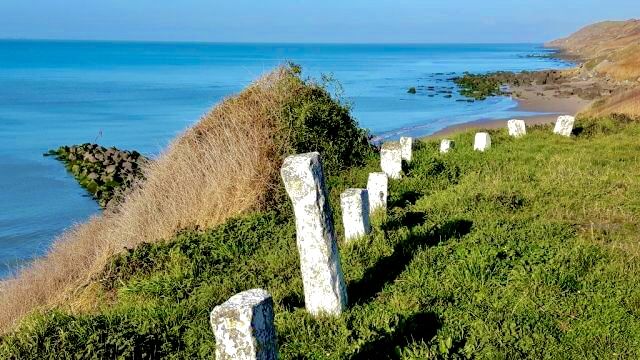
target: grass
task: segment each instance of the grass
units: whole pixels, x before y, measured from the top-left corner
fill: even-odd
[[[224,223],[227,219],[262,210],[283,203],[283,192],[279,186],[279,167],[285,156],[297,152],[320,151],[324,154],[328,171],[333,172],[362,163],[373,154],[373,148],[368,144],[366,132],[358,127],[345,104],[331,96],[324,84],[300,78],[300,68],[294,65],[279,68],[255,82],[242,92],[223,101],[202,117],[198,123],[176,139],[165,152],[143,169],[144,181],[139,183],[123,201],[105,212],[63,234],[53,245],[48,254],[20,272],[16,277],[0,284],[0,332],[9,330],[30,312],[63,307],[72,312],[89,310],[99,305],[90,286],[91,279],[99,274],[112,256],[142,243],[166,240],[185,228],[207,228]]]
[[[8,358],[32,359],[111,358],[211,358],[216,344],[207,321],[209,310],[237,292],[260,286],[274,294],[279,350],[282,359],[480,358],[485,359],[534,358],[640,358],[640,252],[638,224],[640,208],[639,123],[618,118],[579,122],[574,138],[554,137],[550,127],[530,128],[527,136],[518,140],[508,137],[505,129],[491,132],[493,147],[483,154],[472,150],[473,133],[455,135],[456,150],[444,155],[438,154],[436,142],[419,143],[405,178],[391,182],[388,216],[374,219],[374,232],[353,244],[339,244],[349,296],[349,309],[339,318],[314,319],[304,311],[293,220],[288,203],[273,210],[266,209],[232,219],[208,230],[188,230],[163,242],[145,243],[111,258],[89,284],[99,306],[89,311],[54,310],[33,314],[0,342],[0,356]],[[339,193],[348,187],[364,187],[368,173],[379,169],[375,158],[365,164],[335,172],[327,179],[336,223],[340,222]]]
[[[583,113],[589,116],[607,116],[613,114],[623,114],[630,116],[640,117],[640,87],[636,87],[596,102]]]

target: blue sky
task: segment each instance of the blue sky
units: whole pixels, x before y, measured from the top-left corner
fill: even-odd
[[[228,42],[333,42],[344,43],[367,42],[405,43],[454,42],[541,42],[565,35],[586,24],[607,19],[626,19],[640,16],[640,0],[456,0],[311,0],[307,1],[279,0],[240,0],[228,1],[206,0],[0,0],[0,38],[93,39],[108,40],[201,41]]]

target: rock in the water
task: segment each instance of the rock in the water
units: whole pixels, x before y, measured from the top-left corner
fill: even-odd
[[[342,215],[345,237],[347,241],[361,237],[369,233],[371,230],[369,215],[369,195],[367,189],[347,189],[340,195]]]
[[[293,204],[295,216],[297,245],[300,256],[300,260],[306,308],[312,315],[339,315],[347,306],[347,294],[340,262],[335,230],[319,153],[315,152],[291,156],[286,158],[281,169],[281,175],[287,192]]]
[[[564,115],[559,117],[558,116],[553,132],[560,135],[569,137],[572,133],[575,121],[575,117],[568,115]]]
[[[509,135],[515,137],[521,137],[525,135],[526,135],[526,125],[524,121],[525,120],[521,120],[513,119],[508,121],[508,127]]]
[[[401,137],[400,140],[400,144],[402,148],[402,160],[409,162],[412,160],[412,154],[413,138],[409,137]]]
[[[94,144],[83,144],[69,147],[65,146],[49,151],[46,155],[54,156],[65,164],[68,170],[75,176],[78,181],[98,202],[101,206],[106,207],[106,203],[115,204],[112,200],[116,193],[125,194],[120,189],[126,190],[136,181],[143,176],[140,166],[148,160],[135,151],[122,151],[115,148],[108,149]],[[130,159],[123,163],[121,159]]]
[[[273,301],[271,296],[267,291],[260,289],[253,289],[234,295],[224,303],[214,308],[210,315],[210,323],[214,331],[216,342],[216,360],[275,360],[278,356],[274,318]]]
[[[476,133],[474,141],[474,150],[480,151],[484,151],[490,148],[491,146],[491,141],[490,136],[488,133],[484,132],[479,132],[481,133]]]
[[[367,185],[367,190],[369,198],[369,205],[370,215],[379,210],[382,211],[386,211],[387,206],[388,186],[388,176],[383,172],[377,172],[369,174]]]
[[[443,139],[440,144],[440,153],[448,153],[454,146],[454,141],[452,140],[447,139]]]
[[[380,152],[381,164],[381,168],[383,172],[387,174],[389,178],[397,179],[401,178],[402,174],[402,145],[398,142],[387,142],[382,145]]]

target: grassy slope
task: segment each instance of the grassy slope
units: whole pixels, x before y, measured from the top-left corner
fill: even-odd
[[[585,27],[567,37],[547,43],[547,46],[560,49],[567,55],[577,58],[585,62],[584,69],[597,75],[617,80],[640,84],[640,20],[630,20],[626,21],[607,21],[594,24]],[[640,116],[640,100],[638,96],[638,85],[634,88],[598,103],[592,108],[586,111],[587,115],[597,116],[605,114],[621,113],[633,116]]]
[[[119,354],[128,357],[210,358],[215,344],[207,320],[209,310],[236,292],[262,286],[274,295],[281,358],[414,358],[472,356],[480,358],[640,358],[640,281],[638,216],[640,208],[639,124],[620,125],[612,121],[600,121],[598,125],[584,126],[578,138],[564,138],[552,135],[549,127],[533,129],[524,139],[509,139],[503,131],[492,133],[494,147],[484,154],[471,151],[473,133],[457,135],[455,152],[438,155],[435,143],[420,144],[406,179],[391,182],[389,217],[377,220],[373,234],[351,245],[339,245],[350,297],[350,308],[341,318],[314,320],[305,313],[296,251],[294,226],[288,209],[236,219],[207,232],[186,232],[167,242],[141,246],[114,261],[97,283],[107,306],[91,315],[73,315],[51,312],[30,318],[19,331],[0,342],[0,355],[22,358],[112,358]],[[367,173],[378,169],[375,160],[369,166],[351,170],[329,180],[336,219],[340,219],[337,202],[339,192],[350,186],[365,186]]]

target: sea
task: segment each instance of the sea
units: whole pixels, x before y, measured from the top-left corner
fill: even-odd
[[[59,146],[91,142],[133,150],[154,157],[166,147],[170,140],[193,124],[214,105],[280,64],[292,62],[302,66],[304,77],[333,79],[332,91],[350,105],[358,123],[380,139],[391,139],[403,135],[424,136],[451,125],[482,119],[515,117],[535,114],[518,111],[516,102],[507,97],[496,97],[481,101],[469,102],[458,94],[451,79],[466,72],[513,71],[564,68],[571,64],[550,57],[551,51],[538,44],[261,44],[243,44],[0,40],[0,278],[6,278],[45,252],[63,231],[101,212],[97,205],[56,160],[42,154]],[[408,94],[409,87],[416,87],[416,94]]]

